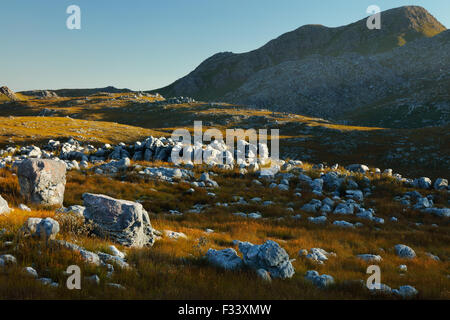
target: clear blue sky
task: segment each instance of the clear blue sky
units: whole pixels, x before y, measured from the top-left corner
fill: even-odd
[[[404,5],[422,5],[447,27],[450,27],[450,0],[403,1],[399,0],[315,0],[111,0],[27,0],[0,1],[0,29],[2,33],[0,56],[0,85],[6,85],[15,90],[101,87],[110,85],[138,90],[154,89],[169,84],[192,70],[207,57],[222,51],[244,52],[258,48],[273,38],[306,24],[321,24],[332,27],[344,25],[366,17],[366,8],[375,3],[383,10]],[[66,26],[66,8],[72,4],[80,5],[82,15],[82,30],[68,30]]]

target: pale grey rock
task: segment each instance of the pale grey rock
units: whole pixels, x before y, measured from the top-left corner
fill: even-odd
[[[400,264],[398,268],[400,272],[407,272],[407,270],[408,270],[406,265],[402,264],[401,266]]]
[[[360,254],[356,256],[358,257],[358,258],[367,262],[380,262],[382,261],[382,257],[378,255],[370,254]]]
[[[84,193],[83,198],[86,209],[84,213],[86,219],[93,222],[95,226],[95,232],[100,236],[105,236],[125,246],[140,247],[153,245],[154,241],[154,236],[153,231],[148,214],[140,203],[123,200],[119,200],[103,195]]]
[[[226,270],[236,270],[240,269],[243,265],[242,259],[238,256],[236,251],[232,248],[228,248],[221,250],[209,249],[206,254],[206,258],[208,262],[217,267],[222,268]]]
[[[433,253],[427,252],[426,255],[431,259],[436,261],[440,261],[440,258],[438,256],[431,254]]]
[[[177,232],[169,230],[164,230],[164,235],[168,238],[176,240],[181,239],[187,239],[187,235],[181,232]]]
[[[244,264],[255,270],[262,269],[267,270],[270,274],[272,278],[283,278],[281,279],[291,278],[295,272],[290,259],[286,251],[275,242],[271,240],[267,240],[263,245],[254,245],[248,242],[243,242],[239,243],[239,249],[243,256]]]
[[[382,283],[378,286],[380,287],[375,286],[368,289],[373,293],[379,293],[383,294],[388,295],[392,294],[392,288],[387,285]]]
[[[101,260],[98,254],[95,253],[81,248],[79,251],[80,254],[83,260],[87,263],[92,264],[97,266],[101,265]]]
[[[67,208],[62,208],[60,211],[60,212],[65,213],[69,213],[73,214],[78,217],[83,218],[84,218],[84,212],[86,208],[83,206],[78,205],[74,205]]]
[[[345,228],[354,228],[355,226],[355,225],[349,222],[342,220],[337,220],[333,222],[333,226],[334,225]]]
[[[110,251],[113,255],[123,259],[125,258],[125,254],[119,250],[113,245],[111,245],[108,247]]]
[[[17,264],[17,260],[16,259],[13,255],[9,254],[2,254],[4,255],[0,255],[0,268],[6,267],[8,266],[12,266]]]
[[[320,216],[316,217],[308,217],[307,219],[311,222],[317,224],[321,224],[326,222],[327,221],[327,217],[325,216]]]
[[[10,213],[11,209],[10,209],[6,200],[1,197],[1,194],[0,197],[0,214],[6,214]]]
[[[259,278],[260,278],[264,281],[268,282],[272,282],[270,281],[272,280],[269,272],[263,269],[260,269],[256,270],[256,272]]]
[[[97,252],[97,254],[96,254],[99,258],[101,262],[101,264],[106,264],[115,265],[122,269],[126,270],[127,269],[131,269],[130,265],[125,261],[125,259],[118,256],[111,255],[103,252]]]
[[[413,183],[414,186],[418,188],[426,189],[430,189],[432,185],[432,181],[427,177],[420,177],[422,178],[415,179]]]
[[[18,208],[23,211],[26,211],[30,212],[31,210],[29,207],[24,204],[19,204]]]
[[[448,179],[438,178],[433,185],[435,190],[444,190],[448,188]]]
[[[334,253],[330,253],[321,248],[312,248],[308,254],[307,253],[306,258],[313,261],[314,262],[321,264],[322,264],[329,259],[327,258],[331,256],[335,256],[335,254]]]
[[[354,205],[350,203],[339,203],[336,207],[333,212],[335,214],[341,214],[346,215],[355,213],[354,212]]]
[[[401,244],[397,244],[394,248],[397,255],[398,256],[402,258],[412,259],[416,257],[416,254],[413,249],[405,245]]]
[[[22,231],[26,234],[29,235],[33,235],[36,233],[37,227],[37,225],[43,220],[40,218],[28,218],[22,227]]]
[[[312,199],[309,203],[306,204],[301,207],[301,210],[303,210],[307,212],[314,213],[318,211],[322,206],[322,202],[320,200],[316,199]]]
[[[396,294],[405,299],[412,298],[418,294],[418,291],[413,287],[409,285],[404,285],[406,286],[402,286],[397,289],[392,290],[392,293]]]
[[[27,276],[34,278],[38,278],[38,274],[36,270],[34,268],[30,267],[26,267],[23,269],[23,273]]]
[[[60,228],[59,223],[55,220],[51,218],[45,218],[40,221],[36,226],[36,231],[34,235],[35,236],[45,240],[54,239],[60,230]]]
[[[305,279],[311,282],[316,286],[320,288],[325,288],[333,284],[334,284],[334,278],[331,276],[326,274],[320,275],[317,271],[313,270],[308,270],[305,275]]]
[[[437,216],[446,218],[450,218],[450,208],[438,208],[435,207],[431,208],[424,208],[423,211],[427,213],[433,214]]]
[[[365,174],[368,170],[369,172],[369,167],[365,165],[361,164],[352,164],[350,165],[345,168],[349,171],[361,173]]]
[[[21,193],[26,199],[33,203],[47,205],[57,205],[61,206],[63,202],[66,180],[66,167],[64,162],[52,160],[30,159],[26,159],[18,165],[18,176]]]
[[[360,202],[363,201],[364,198],[363,193],[361,190],[346,190],[346,195],[347,197],[355,200]]]

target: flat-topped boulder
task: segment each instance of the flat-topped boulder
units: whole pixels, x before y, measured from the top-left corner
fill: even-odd
[[[21,194],[29,201],[36,204],[49,205],[57,205],[61,206],[63,204],[66,180],[66,165],[60,161],[44,159],[27,159],[18,164],[18,176]]]
[[[85,209],[84,215],[87,220],[93,222],[95,233],[100,236],[107,238],[120,244],[125,246],[138,247],[149,246],[153,245],[155,239],[152,226],[147,212],[140,203],[124,200],[115,199],[105,195],[85,193],[83,197]]]

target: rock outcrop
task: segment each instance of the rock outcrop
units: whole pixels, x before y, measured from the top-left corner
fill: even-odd
[[[3,87],[0,87],[0,96],[3,95],[8,99],[11,101],[14,101],[19,100],[19,99],[12,90],[5,86],[1,86]]]

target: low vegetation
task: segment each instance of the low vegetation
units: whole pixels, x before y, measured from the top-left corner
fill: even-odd
[[[69,175],[66,190],[65,206],[82,204],[81,196],[84,192],[101,193],[118,198],[141,202],[150,213],[153,227],[158,230],[171,230],[185,233],[189,239],[161,239],[150,249],[133,249],[119,248],[127,253],[128,262],[134,267],[130,270],[117,270],[112,279],[106,279],[105,269],[84,264],[76,253],[53,248],[35,240],[23,241],[14,253],[19,263],[9,275],[0,274],[0,298],[44,298],[161,299],[344,299],[387,298],[381,295],[374,296],[353,280],[367,279],[366,268],[370,263],[357,259],[356,254],[371,253],[381,255],[382,282],[394,288],[407,284],[414,286],[419,292],[418,299],[450,299],[449,259],[450,227],[448,220],[405,209],[390,198],[408,191],[388,178],[374,178],[375,191],[365,201],[377,210],[377,216],[383,217],[386,222],[380,230],[371,223],[352,216],[344,217],[351,222],[361,221],[365,226],[350,230],[330,225],[314,225],[305,218],[310,215],[299,208],[314,196],[305,190],[301,198],[295,197],[292,191],[279,191],[252,184],[252,176],[241,177],[236,171],[224,173],[214,178],[222,186],[214,191],[214,197],[199,189],[193,194],[184,193],[190,186],[140,178],[134,171],[109,177],[72,171]],[[271,284],[264,283],[253,271],[226,272],[208,265],[203,257],[208,249],[234,247],[231,242],[236,239],[258,244],[270,239],[276,241],[295,259],[293,263],[296,273],[293,278],[286,280],[273,279]],[[54,209],[43,210],[35,207],[31,213],[16,209],[9,215],[0,216],[0,229],[7,228],[9,232],[1,236],[0,242],[13,241],[12,246],[20,242],[13,236],[28,217],[53,217],[60,220],[61,231],[58,237],[83,246],[89,250],[107,252],[109,242],[90,235],[88,227],[82,232],[73,232],[76,222],[59,218]],[[232,212],[239,211],[239,206],[223,207],[215,204],[233,202],[233,196],[243,196],[248,202],[253,196],[276,202],[271,206],[253,204],[245,210],[261,212],[263,219],[254,220],[233,216]],[[64,273],[67,267],[74,264],[80,265],[85,276],[96,274],[102,279],[100,286],[84,283],[81,290],[68,290],[64,285],[67,278]],[[21,202],[16,176],[9,171],[0,170],[0,192],[13,206]],[[305,271],[313,269],[331,275],[336,279],[336,284],[325,290],[316,288],[304,279]],[[337,254],[321,266],[297,255],[299,250],[319,247]],[[23,276],[20,269],[32,265],[42,274],[62,284],[59,288],[51,289]],[[396,256],[392,247],[399,243],[406,243],[415,249],[418,258],[406,261]],[[210,205],[201,213],[187,213],[194,204]],[[104,288],[106,281],[122,284],[126,290]],[[426,256],[427,251],[438,255],[442,261],[435,261]],[[181,217],[170,215],[168,210],[177,210],[184,213]],[[397,268],[405,263],[409,270],[404,274]],[[286,205],[289,201],[296,212],[286,212]],[[298,220],[288,217],[300,213],[303,217]],[[396,216],[400,222],[390,222],[390,216]],[[206,228],[213,229],[214,233],[205,233]],[[203,168],[196,168],[197,175]],[[7,252],[2,247],[0,253]]]

